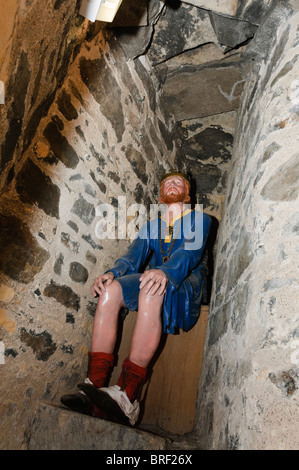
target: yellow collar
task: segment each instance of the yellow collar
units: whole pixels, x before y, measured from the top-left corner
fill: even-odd
[[[169,224],[169,226],[173,226],[175,222],[181,218],[181,217],[186,215],[188,213],[192,211],[192,209],[187,209],[180,214],[172,218]],[[164,217],[162,217],[162,221],[163,219],[166,223],[166,221]]]
[[[180,219],[181,217],[186,215],[187,214],[193,210],[191,209],[187,209],[180,214],[172,218],[168,226],[167,227],[167,223],[166,226],[168,229],[174,225],[176,221]],[[167,235],[164,240],[165,243],[170,243],[171,239],[172,239],[172,235],[170,233],[168,237]],[[167,221],[163,218],[161,219],[164,220],[165,223]],[[167,230],[166,231],[167,233]]]

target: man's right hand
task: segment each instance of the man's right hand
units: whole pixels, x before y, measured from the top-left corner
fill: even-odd
[[[106,272],[108,273],[99,276],[95,279],[94,283],[91,288],[91,292],[94,297],[97,297],[97,295],[101,295],[106,291],[106,287],[108,287],[112,282],[114,278],[114,274],[111,272]]]

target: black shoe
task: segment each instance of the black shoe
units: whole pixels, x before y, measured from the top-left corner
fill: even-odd
[[[104,412],[111,421],[130,426],[130,423],[128,418],[123,412],[117,403],[106,393],[100,389],[91,384],[82,383],[77,385],[94,404]]]
[[[60,400],[62,404],[73,411],[75,411],[88,415],[92,416],[93,414],[94,406],[90,399],[84,394],[82,393],[77,393],[73,394],[67,394],[62,396]]]

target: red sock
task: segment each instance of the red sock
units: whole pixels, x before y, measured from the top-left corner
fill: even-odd
[[[95,386],[99,388],[103,387],[106,383],[110,369],[113,365],[114,359],[114,355],[109,353],[97,352],[89,352],[88,355],[89,359],[88,372],[88,377]]]
[[[147,368],[144,368],[132,362],[127,358],[124,362],[122,368],[122,372],[118,380],[117,384],[121,389],[126,391],[128,397],[132,402],[136,399],[138,399],[141,391],[142,386],[146,380]]]

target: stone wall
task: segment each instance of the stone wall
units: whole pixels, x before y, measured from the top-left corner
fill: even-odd
[[[228,171],[230,163],[236,115],[239,105],[250,60],[246,54],[247,47],[257,30],[263,14],[267,13],[272,1],[246,1],[232,0],[228,2],[210,1],[155,2],[149,0],[151,25],[128,28],[112,27],[127,56],[133,58],[142,52],[147,57],[158,77],[163,99],[178,124],[178,136],[182,142],[180,150],[176,156],[176,164],[188,171],[193,178],[197,202],[203,204],[205,211],[212,215],[219,221],[222,215]],[[132,41],[132,37],[138,38],[138,42]]]
[[[48,1],[44,0],[14,0],[10,6],[9,13],[4,4],[0,6],[3,34],[0,45],[0,80],[4,81],[5,91],[5,106],[0,106],[0,120],[1,150],[0,167],[1,171],[0,182],[0,192],[4,191],[7,183],[13,179],[15,170],[14,165],[21,157],[30,144],[40,119],[47,114],[48,109],[54,98],[57,87],[61,86],[67,70],[68,65],[76,53],[77,48],[84,39],[90,26],[77,13],[76,6],[80,2],[55,0]]]
[[[292,290],[296,286],[290,273],[295,229],[292,212],[296,191],[292,177],[295,151],[297,110],[291,102],[296,94],[294,20],[285,9],[274,10],[266,23],[262,18],[276,1],[258,1],[203,2],[187,1],[178,4],[153,0],[128,0],[112,25],[90,24],[79,16],[74,1],[15,0],[16,18],[4,61],[0,57],[1,79],[6,81],[6,103],[1,105],[0,252],[0,345],[5,347],[4,364],[0,364],[2,384],[0,449],[26,448],[30,421],[34,405],[44,400],[58,405],[61,394],[71,391],[85,375],[91,330],[96,303],[88,290],[95,276],[109,267],[128,244],[129,239],[99,240],[96,230],[99,204],[108,203],[118,210],[118,196],[126,197],[127,206],[133,203],[148,204],[157,198],[159,177],[164,169],[178,165],[191,173],[196,184],[196,199],[206,211],[221,220],[231,158],[237,112],[241,104],[227,207],[221,231],[205,368],[201,390],[200,427],[209,431],[200,443],[211,448],[255,448],[257,441],[254,436],[263,431],[264,422],[274,419],[265,404],[268,394],[276,391],[278,408],[287,401],[290,412],[296,398],[297,376],[293,366],[258,359],[266,351],[273,356],[275,344],[283,344],[287,355],[295,332],[290,314],[281,310],[283,304],[289,302],[285,288]],[[253,337],[250,326],[261,322],[259,333]],[[255,399],[251,389],[256,376],[259,380]],[[251,430],[238,417],[245,411]],[[279,27],[279,35],[273,48],[273,31]],[[281,184],[279,169],[285,163],[283,176],[285,185]],[[247,79],[248,65],[253,62],[254,66]],[[244,401],[239,391],[239,384],[244,388]],[[273,259],[272,238],[277,250]],[[276,268],[278,262],[281,273],[274,275]],[[241,307],[248,303],[248,312]]]
[[[299,380],[298,357],[298,262],[298,142],[299,121],[298,80],[298,23],[299,19],[298,6],[294,8],[285,3],[279,3],[261,25],[247,52],[251,56],[253,65],[246,84],[239,113],[225,210],[220,232],[204,363],[199,392],[198,434],[200,447],[212,449],[298,449],[298,392]]]
[[[160,77],[163,96],[168,108],[178,123],[181,132],[180,136],[182,143],[180,151],[177,155],[176,162],[192,175],[197,202],[203,204],[204,210],[217,219],[221,219],[226,188],[228,169],[230,164],[236,114],[240,102],[247,70],[246,43],[254,35],[257,28],[255,24],[219,14],[211,8],[203,9],[183,1],[178,8],[171,8],[171,4],[163,10],[161,16],[155,25],[154,34],[147,55]],[[224,33],[230,28],[230,33]]]
[[[5,347],[5,363],[1,365],[1,449],[26,449],[27,441],[26,434],[34,406],[42,400],[59,404],[60,396],[75,389],[77,383],[85,378],[92,325],[96,302],[90,292],[90,286],[97,275],[105,271],[128,246],[129,237],[112,240],[99,238],[96,229],[99,218],[96,208],[102,203],[108,203],[118,211],[118,196],[125,197],[127,206],[133,203],[148,204],[157,200],[160,174],[173,165],[176,152],[173,121],[161,105],[155,77],[146,58],[128,59],[111,31],[100,26],[85,40],[68,67],[65,78],[57,88],[46,114],[42,113],[34,133],[25,146],[23,132],[21,136],[23,151],[6,165],[13,164],[14,169],[1,196],[0,268],[1,272],[0,307],[1,340]],[[31,94],[22,89],[22,99],[24,103],[31,99]],[[28,114],[24,110],[23,122],[27,122]],[[135,213],[130,213],[127,222],[134,218]],[[29,90],[32,84],[28,75]]]

